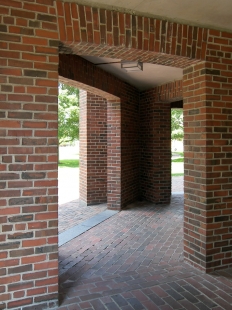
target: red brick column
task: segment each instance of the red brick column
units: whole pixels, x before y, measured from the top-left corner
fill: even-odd
[[[207,62],[184,70],[183,92],[184,100],[185,151],[185,190],[184,243],[184,251],[185,259],[195,266],[207,272],[232,266],[232,193],[231,188],[232,128],[232,119],[231,72],[229,62],[222,58],[223,64],[218,64],[218,58],[215,58],[215,62],[211,63]]]
[[[107,105],[107,130],[108,128],[107,135],[107,201],[108,209],[120,210],[122,206],[122,191],[121,184],[122,180],[121,176],[122,172],[121,159],[121,105],[120,100],[111,100],[113,101],[108,100]]]
[[[87,204],[87,92],[83,90],[79,89],[79,107],[80,111],[79,124],[79,162],[80,166],[79,171],[79,182],[80,204]]]
[[[107,201],[107,123],[107,101],[103,98],[85,91],[81,89],[80,94],[80,203],[87,205],[103,203]]]
[[[36,304],[40,309],[58,305],[58,266],[57,227],[58,223],[57,204],[58,200],[57,179],[57,116],[58,62],[57,39],[58,39],[56,13],[53,1],[48,0],[44,6],[45,1],[0,1],[0,8],[0,79],[1,88],[0,97],[0,230],[0,309],[23,309],[27,305]]]
[[[170,202],[171,190],[171,114],[170,103],[164,102],[159,102],[157,99],[157,89],[143,92],[140,96],[140,146],[141,150],[140,167],[140,192],[141,198],[157,203],[166,203]]]

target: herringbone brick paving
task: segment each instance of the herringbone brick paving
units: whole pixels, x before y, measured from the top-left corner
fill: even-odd
[[[232,309],[232,270],[219,271],[209,275],[205,274],[183,262],[183,195],[173,195],[171,205],[156,205],[144,202],[140,202],[121,212],[64,245],[59,249],[60,261],[60,271],[68,265],[73,266],[60,276],[60,310],[99,309],[118,310],[139,310],[198,309],[207,310]]]

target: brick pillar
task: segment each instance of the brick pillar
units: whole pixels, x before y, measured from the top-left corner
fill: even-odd
[[[171,112],[170,103],[161,103],[156,101],[156,89],[144,92],[140,95],[140,131],[141,147],[140,170],[140,192],[141,198],[157,203],[169,203],[171,194]]]
[[[103,203],[107,201],[107,123],[107,101],[103,98],[85,91],[81,89],[80,94],[80,203],[82,204],[89,205]]]
[[[80,196],[79,194],[81,204],[87,204],[87,92],[83,90],[79,89],[79,109],[80,113],[79,122],[79,157],[80,161],[79,176],[79,190]]]
[[[0,260],[0,309],[25,309],[26,306],[33,305],[30,309],[44,309],[50,306],[58,307],[58,226],[57,152],[57,120],[58,62],[56,13],[52,1],[22,1],[8,1],[1,1],[0,6],[0,67],[0,82],[1,86],[0,99]]]
[[[116,210],[120,210],[122,207],[122,190],[121,185],[122,179],[121,181],[122,176],[121,157],[121,105],[120,100],[111,100],[113,101],[108,100],[107,105],[107,201],[108,209]]]
[[[211,63],[206,62],[184,70],[183,92],[184,102],[184,116],[185,136],[184,140],[185,160],[185,175],[184,184],[185,200],[184,215],[184,251],[185,259],[195,266],[207,272],[232,266],[232,198],[231,181],[232,174],[231,170],[232,146],[232,102],[231,71],[225,71],[228,66],[224,65]]]

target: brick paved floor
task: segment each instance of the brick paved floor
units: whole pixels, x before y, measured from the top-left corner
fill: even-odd
[[[95,215],[102,212],[107,209],[107,205],[106,204],[84,207],[79,206],[79,199],[78,199],[65,203],[63,203],[59,205],[59,233],[63,232],[71,227],[75,226]],[[183,177],[179,176],[181,177],[173,177],[172,180],[172,192],[183,192]],[[65,191],[64,191],[60,194],[62,195],[61,200],[62,201],[68,200],[63,197],[65,195]],[[79,192],[79,187],[78,190]]]
[[[134,204],[130,208],[119,213],[59,248],[60,271],[69,264],[73,266],[73,261],[77,263],[60,276],[60,310],[77,310],[81,309],[90,310],[101,310],[105,309],[112,310],[143,310],[196,309],[207,310],[232,309],[232,270],[228,269],[209,275],[203,273],[183,262],[183,195],[173,195],[171,204],[163,206],[142,202]]]
[[[79,199],[71,201],[70,202],[59,205],[59,233],[60,233],[68,229],[81,223],[97,214],[102,212],[106,210],[107,208],[107,204],[103,204],[90,206],[80,206],[79,203]]]

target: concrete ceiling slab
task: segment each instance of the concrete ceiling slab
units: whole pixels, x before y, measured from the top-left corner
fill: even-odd
[[[141,15],[156,17],[162,19],[167,19],[181,23],[206,27],[232,32],[232,0],[160,0],[86,0],[63,0],[69,2],[73,2],[98,7]]]
[[[86,56],[80,56],[83,58],[91,62],[95,65],[99,67],[103,70],[110,73],[118,78],[123,81],[135,87],[140,91],[141,91],[153,88],[156,86],[164,84],[178,80],[181,80],[183,76],[183,70],[178,68],[170,67],[166,66],[143,63],[143,71],[129,72],[125,72],[121,67],[121,59],[114,59],[102,57]]]

